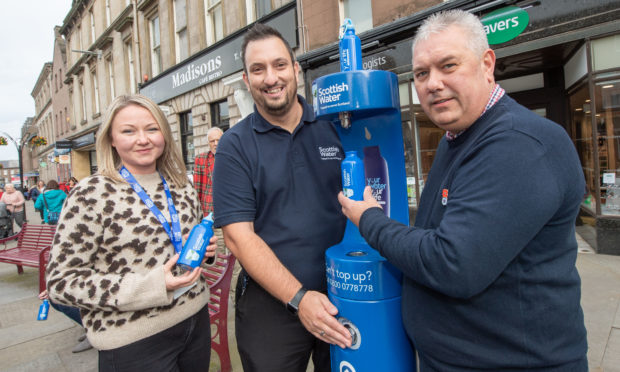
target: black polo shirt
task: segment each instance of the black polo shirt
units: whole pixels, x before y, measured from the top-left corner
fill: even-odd
[[[332,123],[315,119],[312,108],[302,97],[297,96],[303,107],[303,114],[299,124],[292,134],[285,130],[268,122],[256,111],[226,131],[219,142],[215,160],[213,183],[215,224],[220,227],[237,222],[253,222],[255,231],[269,246],[284,265],[306,288],[326,291],[325,250],[342,239],[346,220],[337,199],[337,195],[341,188],[340,163],[344,153],[336,131]]]

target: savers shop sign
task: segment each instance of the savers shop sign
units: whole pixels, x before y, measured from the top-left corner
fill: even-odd
[[[529,14],[524,10],[518,7],[512,6],[499,9],[488,14],[481,18],[482,23],[486,32],[489,44],[493,45],[506,42],[515,38],[523,32],[529,23]]]

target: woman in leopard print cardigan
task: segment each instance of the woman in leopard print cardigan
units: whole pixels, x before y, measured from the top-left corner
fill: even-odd
[[[175,266],[177,256],[172,239],[179,238],[173,232],[179,228],[183,237],[200,221],[202,214],[196,193],[185,174],[185,167],[178,148],[174,143],[168,122],[157,105],[143,96],[118,96],[112,103],[97,138],[98,173],[81,181],[67,199],[60,218],[47,271],[50,299],[59,303],[80,308],[89,341],[99,352],[99,371],[170,370],[208,370],[210,354],[210,328],[207,304],[209,296],[208,287],[198,268],[184,273]],[[139,185],[137,190],[118,171],[125,167]],[[214,256],[217,238],[212,238],[206,256]],[[173,207],[169,204],[164,184],[168,184]],[[139,186],[146,192],[146,199],[139,194]],[[160,212],[149,208],[150,200]],[[166,224],[160,223],[158,216],[165,218]]]

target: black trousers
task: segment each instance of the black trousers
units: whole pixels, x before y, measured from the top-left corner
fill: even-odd
[[[330,372],[330,353],[329,344],[317,339],[305,329],[298,317],[291,314],[280,301],[276,299],[267,292],[258,284],[249,278],[244,271],[239,276],[236,291],[236,308],[235,329],[237,344],[243,367],[244,372],[305,372],[311,355],[316,371]]]
[[[176,371],[209,371],[211,347],[210,324],[208,306],[204,306],[199,312],[187,319],[161,332],[154,335],[119,348],[99,351],[99,371],[103,372],[134,371],[165,372]]]

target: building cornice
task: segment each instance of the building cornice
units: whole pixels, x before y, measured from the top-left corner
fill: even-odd
[[[36,95],[41,88],[41,87],[48,76],[52,74],[52,62],[45,62],[40,73],[33,89],[31,92],[31,96],[36,99]]]

